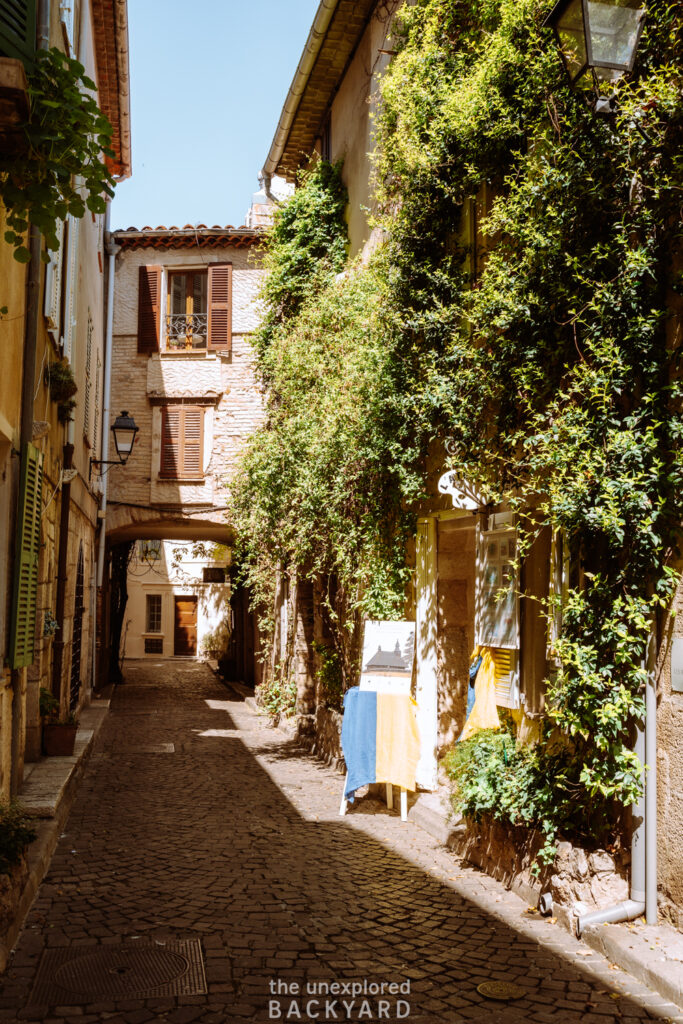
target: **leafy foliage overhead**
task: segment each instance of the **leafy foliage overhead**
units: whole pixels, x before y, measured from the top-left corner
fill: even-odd
[[[69,214],[77,218],[83,217],[87,209],[95,213],[104,213],[106,195],[114,195],[114,180],[103,162],[103,155],[115,156],[111,148],[112,128],[91,94],[97,89],[95,83],[86,76],[84,65],[55,48],[37,52],[35,63],[28,74],[30,108],[28,121],[23,127],[28,146],[25,154],[0,160],[0,198],[7,209],[8,228],[4,239],[15,247],[14,257],[21,262],[27,262],[31,257],[24,238],[29,221],[37,226],[46,239],[47,248],[58,249],[57,224]]]

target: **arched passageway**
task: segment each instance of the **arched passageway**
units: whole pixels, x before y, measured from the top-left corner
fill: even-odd
[[[107,516],[105,564],[100,599],[99,661],[99,683],[120,682],[125,676],[125,663],[132,660],[215,659],[225,677],[253,687],[259,680],[257,629],[247,593],[235,583],[232,555],[235,534],[229,523],[217,521],[220,511],[187,508],[167,511],[113,502]]]

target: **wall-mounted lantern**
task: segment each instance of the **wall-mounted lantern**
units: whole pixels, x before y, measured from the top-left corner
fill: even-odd
[[[553,28],[572,87],[592,93],[592,104],[596,113],[611,114],[616,108],[616,100],[611,86],[621,75],[632,70],[646,12],[641,0],[559,0],[543,24]]]
[[[122,411],[116,418],[111,428],[113,435],[118,460],[106,460],[90,459],[90,471],[91,475],[93,466],[114,465],[125,465],[132,451],[136,436],[139,430],[132,416],[126,411]]]

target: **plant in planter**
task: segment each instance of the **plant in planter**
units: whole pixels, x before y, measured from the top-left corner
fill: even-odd
[[[43,751],[46,756],[69,756],[73,754],[77,729],[78,728],[75,716],[71,713],[65,718],[60,718],[60,703],[47,688],[40,688],[39,706],[42,723],[42,741]]]
[[[71,414],[76,405],[74,398],[78,388],[71,366],[67,360],[63,359],[46,367],[44,378],[49,390],[52,401],[56,402],[59,422],[66,423],[71,419]]]
[[[43,627],[43,638],[52,638],[60,627],[57,621],[49,609],[44,612]],[[46,689],[45,693],[50,693]]]

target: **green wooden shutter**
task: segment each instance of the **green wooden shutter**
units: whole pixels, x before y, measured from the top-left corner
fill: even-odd
[[[32,62],[35,52],[36,44],[36,0],[0,0],[0,55],[22,60]]]
[[[9,658],[10,667],[16,669],[32,664],[34,660],[34,645],[37,591],[41,534],[41,506],[43,471],[43,454],[31,444],[27,444],[24,449],[21,468],[19,519],[17,529]]]

